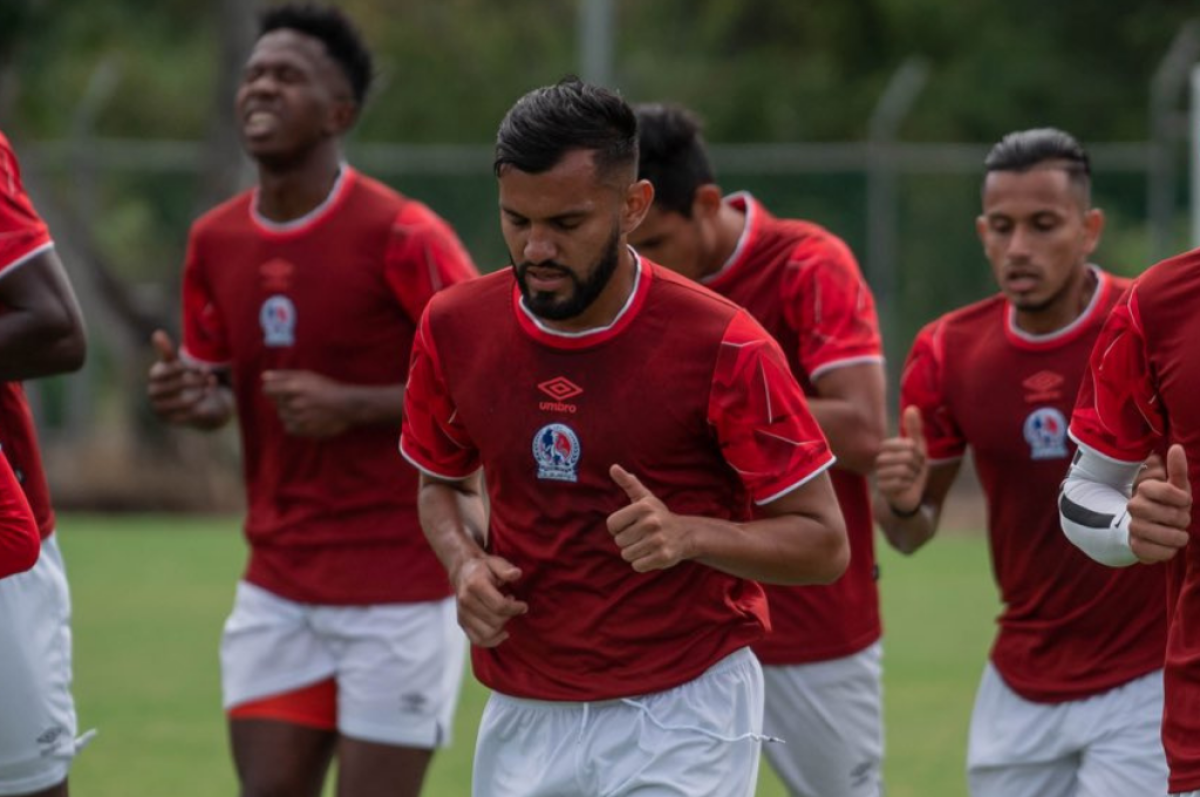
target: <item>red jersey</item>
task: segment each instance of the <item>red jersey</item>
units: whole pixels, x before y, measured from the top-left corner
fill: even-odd
[[[986,499],[992,568],[1004,604],[990,658],[1008,686],[1028,700],[1049,703],[1087,698],[1160,668],[1165,637],[1162,570],[1147,568],[1113,570],[1091,560],[1066,539],[1058,523],[1057,494],[1075,450],[1067,435],[1067,421],[1093,344],[1109,311],[1127,284],[1096,270],[1098,285],[1089,305],[1074,323],[1050,335],[1032,336],[1016,328],[1013,307],[999,295],[943,316],[923,329],[915,341],[902,378],[902,407],[917,405],[922,413],[930,461],[959,459],[969,445]]]
[[[40,550],[40,535],[29,504],[6,458],[0,456],[0,578],[28,570],[36,563]]]
[[[262,388],[262,372],[273,369],[309,370],[344,383],[380,386],[406,382],[412,341],[423,306],[438,288],[475,276],[473,264],[451,229],[427,207],[345,167],[325,203],[301,220],[279,226],[257,215],[255,192],[247,192],[214,209],[196,223],[190,236],[183,291],[184,355],[203,364],[229,367],[239,417],[248,505],[245,531],[252,550],[245,579],[291,600],[331,605],[437,600],[450,594],[448,583],[419,526],[416,510],[417,473],[396,457],[396,426],[360,426],[323,440],[288,435]]]
[[[725,200],[746,214],[745,228],[734,254],[721,270],[702,281],[705,285],[747,309],[780,344],[793,373],[808,396],[817,396],[813,380],[830,369],[867,362],[882,363],[883,355],[874,300],[846,243],[819,226],[808,222],[777,219],[748,194],[737,194]],[[848,571],[833,585],[794,587],[766,584],[773,632],[753,647],[763,664],[785,666],[848,656],[879,640],[881,633],[874,547],[874,530],[867,479],[862,475],[835,468],[830,473],[846,525],[852,554]]]
[[[1116,460],[1140,463],[1162,443],[1181,444],[1185,449],[1193,492],[1198,490],[1197,470],[1200,465],[1200,414],[1196,410],[1196,398],[1200,393],[1200,367],[1195,348],[1200,332],[1200,249],[1157,264],[1139,278],[1109,318],[1097,342],[1071,423],[1071,433],[1080,443]],[[1200,790],[1200,634],[1195,626],[1200,615],[1200,544],[1190,543],[1167,564],[1168,630],[1166,646],[1163,740],[1170,768],[1170,793]],[[1190,536],[1200,535],[1200,513],[1193,509]],[[1157,567],[1138,566],[1115,572],[1141,573],[1158,571]],[[1124,621],[1120,616],[1105,618],[1116,628]],[[1145,612],[1158,605],[1140,602],[1139,611]]]
[[[42,538],[48,537],[53,532],[55,521],[37,442],[33,419],[21,384],[17,382],[0,383],[0,445],[19,481],[34,512]],[[37,255],[52,248],[53,244],[47,227],[34,209],[23,188],[18,163],[6,137],[0,132],[0,280]]]
[[[443,478],[461,479],[483,466],[490,500],[489,551],[519,566],[523,574],[511,591],[531,609],[505,626],[511,637],[496,648],[473,649],[474,672],[482,682],[505,694],[548,700],[598,700],[668,689],[691,680],[726,655],[757,640],[769,623],[762,586],[692,561],[641,575],[624,561],[606,526],[607,516],[630,502],[608,474],[611,464],[620,463],[676,513],[745,521],[753,506],[782,496],[831,465],[833,458],[776,343],[744,310],[702,287],[642,259],[632,298],[610,327],[581,334],[556,333],[525,311],[510,268],[446,292],[431,301],[414,348],[401,449],[417,466]]]

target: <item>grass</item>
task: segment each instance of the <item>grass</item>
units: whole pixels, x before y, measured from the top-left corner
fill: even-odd
[[[144,795],[196,797],[236,793],[220,706],[217,649],[222,625],[245,554],[235,518],[62,515],[59,525],[73,591],[77,697],[81,729],[97,727],[101,732],[72,770],[72,792],[89,797]],[[880,545],[885,626],[885,720],[887,724],[885,775],[888,797],[958,797],[966,792],[963,760],[971,701],[993,631],[997,605],[982,539],[977,536],[946,536],[911,558],[902,558]],[[487,693],[468,675],[457,715],[454,746],[436,757],[424,792],[431,797],[468,795],[474,733]],[[757,797],[785,797],[785,792],[764,763]]]

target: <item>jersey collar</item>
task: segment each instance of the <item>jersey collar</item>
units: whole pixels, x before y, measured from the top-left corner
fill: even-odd
[[[275,222],[261,215],[258,210],[260,189],[256,186],[251,194],[250,213],[253,224],[261,232],[274,237],[294,237],[310,230],[318,225],[327,218],[341,205],[357,178],[355,170],[347,164],[343,163],[326,198],[316,207],[304,216],[284,222]]]
[[[740,270],[750,260],[749,255],[758,236],[761,225],[762,207],[749,192],[743,191],[726,196],[723,201],[745,213],[745,222],[735,248],[726,261],[717,271],[698,280],[707,287],[714,288]]]
[[[631,247],[630,252],[634,259],[635,270],[634,287],[626,301],[611,323],[602,327],[578,331],[562,331],[549,327],[526,307],[514,277],[512,292],[513,309],[519,325],[529,336],[546,345],[562,349],[582,349],[597,345],[612,339],[629,327],[644,305],[649,292],[653,274],[653,263],[643,260]]]
[[[1108,294],[1115,286],[1110,276],[1096,266],[1089,264],[1088,268],[1095,276],[1097,281],[1096,288],[1088,304],[1077,318],[1065,327],[1046,334],[1033,334],[1020,329],[1016,323],[1016,308],[1009,302],[1005,300],[1005,333],[1010,342],[1021,348],[1033,350],[1053,349],[1072,342],[1082,335],[1101,312],[1100,308],[1108,306]]]

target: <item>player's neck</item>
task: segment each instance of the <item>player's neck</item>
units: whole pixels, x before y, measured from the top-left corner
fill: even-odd
[[[704,276],[712,275],[724,268],[736,250],[744,231],[748,218],[746,213],[727,202],[723,202],[715,220],[716,237],[712,255],[705,265]]]
[[[260,163],[257,212],[268,220],[275,222],[287,222],[304,217],[326,201],[343,167],[336,151],[311,158],[284,168],[274,169]]]
[[[1015,326],[1021,331],[1031,335],[1048,335],[1059,331],[1073,324],[1086,311],[1099,285],[1099,280],[1093,269],[1085,267],[1076,278],[1063,289],[1062,293],[1046,306],[1035,311],[1025,311],[1016,309],[1013,319]]]

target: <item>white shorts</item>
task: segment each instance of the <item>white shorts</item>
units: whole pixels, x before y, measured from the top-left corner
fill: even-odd
[[[760,748],[763,698],[761,667],[748,649],[741,649],[722,660],[694,680],[673,689],[632,698],[590,702],[554,702],[523,699],[492,693],[481,720],[476,748],[472,791],[473,797],[683,797],[752,797],[756,786]]]
[[[785,743],[765,745],[764,754],[793,797],[877,797],[882,794],[883,723],[882,718],[882,644],[877,642],[856,654],[832,660],[799,665],[764,666],[765,693],[764,734],[782,739]]]
[[[53,787],[66,779],[71,761],[88,737],[77,741],[76,715],[70,688],[72,676],[69,590],[56,534],[43,541],[39,560],[31,570],[0,580],[0,795],[27,794]]]
[[[1167,790],[1167,768],[1160,736],[1163,701],[1162,671],[1156,671],[1093,697],[1056,704],[1033,703],[1012,692],[989,662],[984,672],[971,719],[968,749],[968,778],[972,797],[1009,797],[1028,794],[1043,797],[1108,797],[1112,795],[1164,795]]]
[[[328,606],[294,603],[244,581],[238,584],[234,608],[225,625],[221,648],[223,701],[226,709],[333,678],[337,684],[337,726],[339,733],[350,738],[390,745],[430,749],[448,745],[461,680],[466,641],[458,626],[454,600],[363,606]]]

